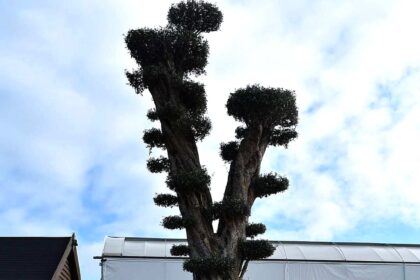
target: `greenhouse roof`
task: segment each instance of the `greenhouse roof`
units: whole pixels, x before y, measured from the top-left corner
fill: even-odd
[[[274,254],[266,260],[289,261],[355,262],[396,263],[420,263],[420,245],[412,244],[395,244],[373,243],[354,243],[332,242],[284,241],[271,241],[276,248]],[[172,245],[187,244],[185,239],[140,238],[127,237],[106,237],[103,252],[101,258],[108,258],[112,257],[119,258],[163,258],[174,259],[180,257],[173,257],[170,253],[170,249]]]

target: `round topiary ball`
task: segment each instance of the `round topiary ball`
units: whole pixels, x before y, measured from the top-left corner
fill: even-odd
[[[195,32],[210,32],[218,30],[223,19],[223,16],[220,10],[213,4],[207,2],[201,1],[188,0],[175,4],[173,4],[169,10],[167,18],[170,25],[171,25],[178,29],[190,31]]]
[[[254,123],[273,126],[279,125],[285,127],[293,126],[297,124],[298,117],[298,113],[296,105],[296,100],[294,91],[280,88],[266,88],[259,85],[250,85],[245,88],[241,88],[230,94],[229,98],[226,105],[229,115],[234,117],[236,120],[244,122],[248,125]]]

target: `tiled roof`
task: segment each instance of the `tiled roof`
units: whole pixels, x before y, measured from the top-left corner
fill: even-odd
[[[71,237],[0,237],[0,279],[15,280],[42,280],[51,279],[70,241]]]

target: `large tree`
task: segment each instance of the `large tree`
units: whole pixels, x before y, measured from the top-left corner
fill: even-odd
[[[263,156],[268,146],[285,146],[298,135],[295,130],[298,120],[298,115],[294,92],[283,88],[263,87],[257,84],[238,89],[230,94],[226,106],[228,115],[244,124],[236,129],[236,140],[220,144],[220,155],[230,166],[223,201],[213,202],[209,187],[211,178],[200,162],[197,145],[211,130],[211,121],[206,117],[207,103],[204,85],[193,80],[192,76],[203,74],[207,61],[209,46],[202,34],[218,30],[223,19],[222,14],[214,4],[201,1],[188,0],[171,6],[167,15],[168,23],[165,27],[130,30],[127,34],[125,40],[131,55],[136,61],[140,68],[126,73],[130,85],[140,94],[146,89],[151,93],[155,107],[146,114],[151,121],[160,121],[160,129],[153,128],[144,132],[143,140],[149,148],[158,148],[167,150],[167,157],[150,158],[147,163],[148,169],[153,173],[168,172],[166,183],[171,193],[158,195],[153,199],[157,205],[165,207],[179,207],[180,215],[163,218],[162,225],[168,229],[185,229],[189,246],[174,246],[170,252],[176,256],[189,256],[184,265],[184,269],[193,273],[195,279],[241,279],[249,261],[269,257],[275,249],[267,240],[253,240],[256,235],[264,233],[266,229],[263,224],[248,222],[252,207],[256,199],[286,191],[289,180],[274,173],[260,175],[260,167]],[[213,220],[218,220],[217,231],[213,227]]]

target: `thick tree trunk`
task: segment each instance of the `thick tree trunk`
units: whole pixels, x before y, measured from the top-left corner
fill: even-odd
[[[186,193],[177,192],[179,209],[183,217],[190,217],[194,220],[195,225],[186,229],[187,237],[190,250],[190,257],[197,258],[201,258],[210,257],[218,248],[217,239],[214,233],[212,224],[203,214],[206,209],[209,210],[212,206],[212,200],[209,188],[208,190],[184,194]],[[198,151],[194,138],[183,130],[176,124],[177,120],[161,118],[161,128],[166,140],[166,147],[169,159],[171,163],[171,172],[174,174],[196,170],[201,167]],[[175,87],[171,84],[171,80],[167,74],[166,79],[162,79],[156,86],[150,89],[157,111],[167,108],[178,108],[180,103],[179,98],[179,93],[174,90]],[[195,279],[206,279],[208,278],[197,278],[195,275]],[[222,279],[217,277],[208,279]]]
[[[215,255],[232,258],[233,262],[233,269],[226,274],[194,275],[194,280],[238,280],[241,272],[244,261],[239,254],[238,249],[239,242],[246,239],[245,230],[248,218],[247,216],[237,217],[230,217],[222,213],[219,222],[217,233],[215,233],[212,224],[204,214],[206,210],[210,210],[213,204],[209,189],[204,191],[199,191],[186,194],[181,192],[177,192],[179,209],[183,217],[190,217],[194,218],[195,226],[186,227],[186,231],[191,258],[208,258]],[[249,132],[246,138],[241,143],[236,159],[231,163],[224,199],[238,199],[251,208],[255,198],[250,187],[251,180],[259,174],[261,161],[268,144],[268,137],[263,125],[249,126]],[[188,134],[177,125],[177,120],[160,118],[162,132],[166,142],[166,147],[171,166],[171,173],[176,174],[196,170],[201,168],[199,156],[195,140],[192,135]],[[149,88],[158,112],[167,108],[176,108],[180,107],[179,94],[176,90],[168,73],[165,79],[161,79],[154,87]]]

